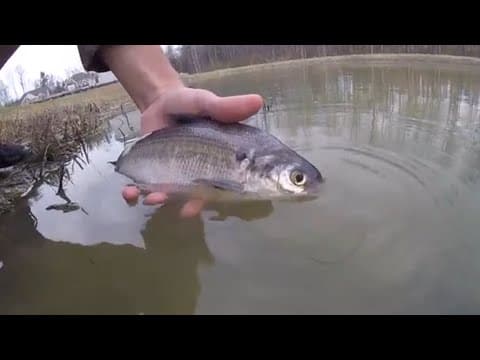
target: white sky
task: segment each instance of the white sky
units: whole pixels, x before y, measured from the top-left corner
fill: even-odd
[[[56,77],[66,78],[66,71],[69,69],[77,69],[84,72],[76,45],[21,45],[0,71],[0,80],[4,82],[9,88],[10,97],[19,98],[23,93],[15,69],[20,64],[23,68],[25,72],[26,84],[25,92],[34,89],[34,81],[39,78],[41,71]],[[165,51],[166,45],[161,45]]]

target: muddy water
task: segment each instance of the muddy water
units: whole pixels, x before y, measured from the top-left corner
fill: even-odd
[[[121,117],[114,119],[109,137],[98,141],[89,148],[87,166],[75,167],[64,189],[68,198],[79,205],[79,209],[67,212],[46,208],[66,201],[57,195],[55,187],[44,185],[18,207],[15,213],[0,219],[0,313],[161,314],[272,314],[331,314],[480,313],[480,191],[479,178],[480,162],[479,125],[480,68],[426,63],[350,63],[333,64],[311,63],[269,68],[202,81],[193,84],[226,95],[257,91],[267,99],[268,107],[248,122],[270,131],[317,165],[327,180],[321,197],[314,202],[302,203],[268,202],[245,206],[206,209],[198,219],[180,220],[174,207],[152,208],[140,204],[130,208],[120,197],[121,187],[129,181],[114,173],[109,161],[114,160],[123,147],[123,133],[128,137],[138,134],[138,113],[129,113],[129,124]]]

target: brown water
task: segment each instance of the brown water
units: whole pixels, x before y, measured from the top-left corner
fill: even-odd
[[[129,181],[114,173],[109,161],[114,160],[122,149],[122,135],[112,129],[111,138],[97,141],[89,150],[89,165],[82,170],[77,166],[65,188],[67,196],[84,209],[65,213],[45,208],[64,201],[56,195],[56,188],[46,185],[39,188],[32,197],[19,205],[16,213],[0,219],[0,313],[187,314],[331,314],[480,313],[480,187],[478,183],[480,166],[479,127],[480,68],[424,63],[393,64],[306,64],[253,71],[194,84],[226,95],[257,91],[267,99],[270,109],[259,113],[249,122],[273,133],[317,165],[327,180],[321,199],[305,203],[264,203],[205,211],[199,219],[179,220],[177,209],[166,206],[158,209],[141,205],[129,208],[120,197],[121,186]],[[133,113],[128,116],[133,125],[138,125],[138,114]],[[125,134],[130,130],[124,122],[121,126]],[[119,118],[111,122],[118,127]]]

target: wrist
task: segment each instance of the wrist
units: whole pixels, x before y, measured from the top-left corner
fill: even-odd
[[[122,46],[105,46],[101,51],[101,55],[104,61],[117,78],[142,113],[153,103],[159,99],[167,91],[173,88],[185,87],[179,75],[172,66],[159,45],[147,46],[126,45]]]
[[[164,97],[164,95],[173,90],[181,89],[186,87],[184,83],[179,79],[171,79],[168,81],[159,82],[154,85],[153,90],[149,94],[145,96],[144,101],[144,107],[139,109],[142,113],[149,108],[152,104],[161,102]]]

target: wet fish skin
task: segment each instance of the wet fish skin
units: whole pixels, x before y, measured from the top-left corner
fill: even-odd
[[[189,193],[196,192],[208,197],[215,197],[229,195],[235,198],[267,198],[299,196],[310,196],[318,191],[320,185],[324,180],[318,169],[275,137],[255,127],[242,123],[225,124],[209,119],[182,117],[170,126],[152,132],[128,144],[115,163],[115,170],[133,180],[137,186],[147,192],[158,191],[169,193]],[[295,174],[299,176],[301,185],[295,185],[292,181]]]

